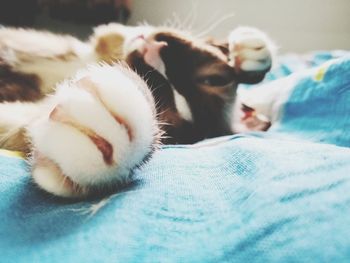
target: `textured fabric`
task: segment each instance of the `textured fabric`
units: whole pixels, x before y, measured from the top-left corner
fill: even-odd
[[[271,131],[230,136],[210,140],[190,146],[164,146],[144,168],[135,172],[133,184],[111,197],[101,200],[91,200],[77,203],[55,198],[41,191],[31,182],[26,164],[23,159],[0,154],[0,262],[219,262],[350,262],[350,138],[348,132],[350,127],[349,110],[350,93],[349,78],[350,59],[342,58],[317,69],[290,75],[294,87],[288,90],[288,99]]]
[[[307,73],[297,75],[298,80],[291,93],[286,103],[283,107],[283,113],[280,126],[276,129],[272,129],[272,131],[286,132],[290,134],[295,133],[308,140],[332,143],[337,145],[350,147],[350,54],[342,59],[333,60]]]

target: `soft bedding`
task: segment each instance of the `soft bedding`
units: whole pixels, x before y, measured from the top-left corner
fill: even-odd
[[[241,94],[246,103],[272,120],[273,124],[269,131],[247,133],[213,139],[189,146],[164,146],[144,168],[135,172],[133,183],[112,196],[102,199],[73,202],[56,198],[40,191],[31,181],[26,163],[23,159],[5,151],[0,153],[0,262],[217,262],[350,262],[350,256],[350,92],[350,53],[337,51],[318,53],[308,57],[290,56],[284,57],[280,65],[271,72],[264,84],[252,87],[241,87]]]

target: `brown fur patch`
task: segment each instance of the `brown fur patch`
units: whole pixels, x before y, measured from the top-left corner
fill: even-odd
[[[164,133],[162,137],[162,143],[170,144],[179,143],[191,143],[197,140],[196,137],[196,133],[193,128],[193,125],[182,119],[177,110],[174,99],[174,94],[168,80],[157,71],[145,63],[141,55],[137,52],[134,52],[127,57],[127,62],[130,66],[133,69],[145,80],[154,98],[157,108],[159,124]]]
[[[19,151],[24,153],[29,154],[31,150],[30,140],[28,138],[26,130],[23,126],[19,129],[14,131],[7,131],[3,132],[0,128],[1,139],[0,140],[0,148],[2,148],[13,151]],[[6,132],[10,133],[12,134],[7,134]]]
[[[227,108],[234,100],[236,90],[235,73],[233,68],[228,65],[224,54],[217,48],[203,43],[189,42],[180,37],[171,33],[159,33],[154,37],[159,41],[165,41],[168,45],[159,52],[166,67],[166,74],[171,85],[185,98],[189,105],[193,118],[193,122],[191,126],[191,133],[195,136],[193,142],[206,138],[230,134],[230,125],[227,121],[225,116]],[[210,78],[213,74],[225,79],[226,84],[223,86],[207,85],[202,82],[202,78]],[[185,125],[188,130],[189,124]]]
[[[124,37],[121,35],[113,34],[109,34],[111,35],[107,35],[99,37],[95,47],[95,50],[98,55],[100,59],[108,63],[112,63],[112,62],[123,58],[123,47]]]
[[[230,126],[227,122],[225,114],[227,109],[227,105],[233,102],[236,86],[234,69],[227,64],[226,56],[217,48],[201,42],[195,42],[183,37],[179,36],[172,32],[161,32],[154,35],[154,40],[167,42],[167,46],[160,51],[160,55],[165,65],[167,78],[162,75],[144,62],[142,55],[136,51],[128,55],[127,61],[132,68],[145,79],[151,90],[156,102],[158,114],[160,122],[166,123],[161,127],[165,132],[165,136],[164,143],[192,143],[210,137],[225,135],[231,133]],[[173,88],[185,98],[189,105],[193,118],[193,123],[182,118],[176,107]],[[200,78],[210,76],[214,73],[224,77],[229,84],[224,87],[207,87],[200,82]]]
[[[0,102],[9,101],[36,101],[44,97],[40,90],[40,81],[39,77],[33,74],[26,74],[14,71],[9,66],[5,66],[0,64]]]

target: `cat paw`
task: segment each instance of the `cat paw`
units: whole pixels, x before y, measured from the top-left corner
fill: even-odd
[[[28,132],[33,146],[32,163],[32,175],[35,182],[43,189],[57,196],[70,197],[82,197],[104,189],[109,189],[128,181],[132,170],[143,162],[148,155],[154,150],[158,132],[154,102],[152,97],[146,85],[134,72],[119,65],[96,65],[80,72],[73,78],[58,85],[56,93],[47,99],[47,103],[41,117],[28,127]]]
[[[234,66],[240,82],[245,83],[256,83],[262,80],[267,72],[271,69],[273,57],[276,49],[275,46],[265,33],[257,29],[249,27],[240,27],[230,33],[228,41],[229,41],[229,56],[230,64]]]
[[[151,33],[154,29],[150,26],[126,26],[121,24],[115,23],[111,23],[106,25],[101,25],[94,28],[94,32],[90,39],[90,42],[93,47],[98,58],[103,61],[110,63],[120,60],[125,60],[129,53],[130,53],[136,49],[135,44],[141,35],[147,35]]]

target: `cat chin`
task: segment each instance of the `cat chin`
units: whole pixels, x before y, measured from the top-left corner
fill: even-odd
[[[132,169],[142,163],[145,157],[154,150],[158,132],[154,103],[145,84],[136,74],[121,66],[98,65],[100,66],[91,66],[86,70],[81,71],[72,79],[64,82],[59,85],[55,94],[47,99],[46,113],[28,127],[28,132],[34,146],[32,162],[34,180],[43,189],[58,196],[71,197],[83,196],[89,193],[91,189],[124,183],[130,179]]]

